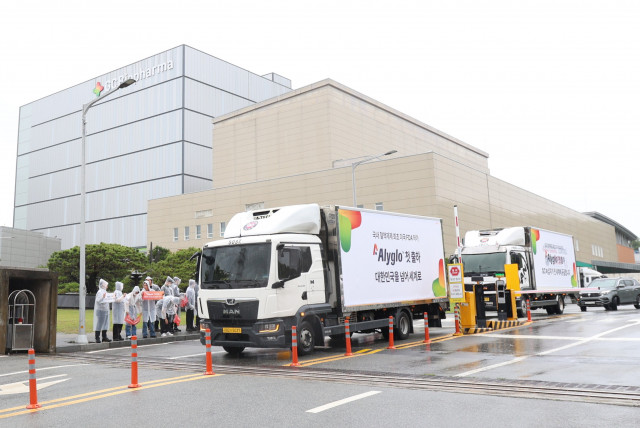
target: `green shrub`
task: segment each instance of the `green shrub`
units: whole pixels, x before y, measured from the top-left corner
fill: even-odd
[[[79,291],[79,284],[76,282],[72,282],[68,283],[58,284],[58,294],[74,293],[78,293]]]

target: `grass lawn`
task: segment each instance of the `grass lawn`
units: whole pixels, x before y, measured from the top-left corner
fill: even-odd
[[[77,334],[79,329],[79,310],[75,309],[57,309],[57,332],[73,334]],[[85,332],[89,333],[93,331],[93,309],[85,309]]]

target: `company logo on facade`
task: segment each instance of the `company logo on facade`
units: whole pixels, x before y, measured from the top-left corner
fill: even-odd
[[[98,83],[97,81],[96,86],[93,91],[97,98],[98,97],[99,97],[104,89],[104,88],[99,81]]]
[[[95,88],[94,91],[98,97],[103,89],[110,90],[116,88],[125,81],[131,78],[138,81],[163,73],[174,68],[174,64],[172,60],[167,60],[167,61],[153,66],[151,67],[143,68],[139,66],[133,66],[138,69],[133,74],[127,73],[106,81],[103,88],[97,94]],[[100,83],[96,84],[100,86]]]

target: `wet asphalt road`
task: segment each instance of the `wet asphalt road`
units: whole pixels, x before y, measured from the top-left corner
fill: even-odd
[[[0,426],[121,426],[121,415],[128,422],[148,426],[169,423],[202,423],[209,420],[229,426],[318,426],[351,420],[350,425],[388,426],[393,423],[420,424],[437,417],[439,426],[473,426],[495,422],[498,414],[500,422],[522,426],[633,426],[640,422],[640,408],[626,406],[533,399],[525,396],[501,397],[428,391],[366,384],[341,378],[353,373],[381,374],[426,379],[442,376],[463,381],[508,380],[526,385],[532,381],[563,382],[573,385],[624,385],[640,388],[640,310],[625,306],[614,312],[592,309],[582,314],[576,305],[568,305],[563,316],[549,316],[544,312],[533,312],[533,323],[495,332],[455,337],[452,320],[447,320],[443,328],[430,330],[431,343],[425,346],[422,321],[415,321],[415,332],[408,340],[395,342],[396,350],[389,350],[381,334],[353,335],[353,357],[344,357],[344,344],[328,342],[311,356],[300,357],[301,368],[288,368],[291,356],[288,351],[273,349],[247,349],[239,358],[228,355],[220,348],[214,346],[212,356],[214,371],[223,373],[226,366],[247,367],[247,373],[202,376],[205,366],[204,347],[197,341],[172,342],[139,347],[141,390],[131,389],[130,352],[128,348],[99,350],[75,355],[37,356],[38,382],[38,401],[46,409],[30,414],[21,414],[28,403],[26,354],[0,357]],[[284,368],[302,373],[313,370],[331,373],[333,381],[250,374],[252,368]],[[341,404],[333,404],[314,413],[308,411],[344,398],[351,400]]]

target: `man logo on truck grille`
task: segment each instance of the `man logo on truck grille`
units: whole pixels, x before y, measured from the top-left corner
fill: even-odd
[[[236,305],[236,299],[227,299],[226,301],[227,305],[231,306]]]

